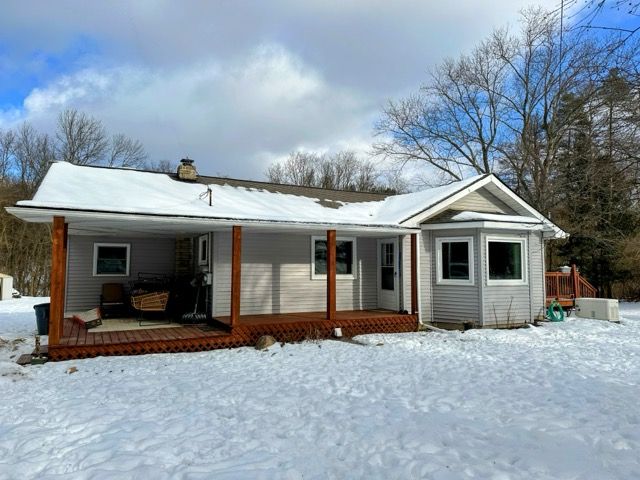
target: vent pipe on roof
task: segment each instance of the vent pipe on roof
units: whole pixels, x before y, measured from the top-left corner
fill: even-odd
[[[198,176],[197,170],[193,164],[195,162],[191,159],[186,158],[181,160],[177,170],[177,175],[180,180],[187,181],[196,181]]]

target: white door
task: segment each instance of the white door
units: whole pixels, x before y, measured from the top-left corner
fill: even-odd
[[[396,311],[398,310],[398,246],[397,239],[383,239],[378,241],[378,307],[385,309]]]

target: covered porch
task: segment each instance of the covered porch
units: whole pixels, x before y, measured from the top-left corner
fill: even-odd
[[[403,332],[416,330],[418,323],[417,252],[417,233],[392,229],[388,231],[346,228],[320,230],[319,226],[304,226],[290,231],[262,225],[213,225],[200,220],[180,225],[158,225],[157,218],[136,223],[136,234],[146,236],[192,235],[197,246],[199,237],[210,231],[205,247],[208,251],[206,262],[195,262],[195,266],[211,276],[210,299],[215,305],[208,309],[206,319],[200,325],[183,325],[172,328],[145,328],[120,331],[93,332],[64,317],[68,294],[69,236],[90,228],[90,234],[109,235],[116,241],[119,237],[132,234],[119,218],[113,223],[93,219],[90,224],[72,217],[54,216],[53,221],[50,328],[48,349],[51,360],[59,360],[106,355],[120,355],[205,350],[251,345],[262,335],[270,334],[280,341],[297,341],[332,337],[335,328],[340,328],[345,336],[367,333]],[[247,281],[252,298],[256,298],[256,279],[243,281],[242,273],[251,275],[257,269],[243,263],[244,234],[257,235],[276,235],[304,236],[307,250],[315,245],[308,238],[321,238],[322,245],[326,245],[326,272],[313,280],[315,292],[323,284],[325,301],[322,309],[288,311],[292,304],[268,303],[268,313],[258,313],[256,305],[244,309],[243,289]],[[406,291],[396,293],[398,309],[379,308],[377,303],[360,303],[360,309],[348,308],[352,302],[338,303],[343,283],[336,268],[337,243],[345,235],[369,239],[361,243],[376,246],[369,251],[376,257],[375,278],[370,278],[372,270],[353,272],[354,279],[359,275],[380,286],[380,270],[385,267],[395,267],[391,277],[396,290],[403,288],[398,277],[402,262],[406,268]],[[215,237],[211,231],[230,236],[229,253],[221,260],[211,246]],[[380,258],[380,239],[394,239],[395,250],[388,259]],[[405,239],[407,247],[402,259],[397,251]],[[273,296],[274,285],[268,284],[266,296]],[[308,307],[301,296],[299,305]],[[273,282],[272,277],[266,277],[264,283]]]

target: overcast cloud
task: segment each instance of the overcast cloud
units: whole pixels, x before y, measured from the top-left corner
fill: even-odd
[[[321,151],[349,148],[365,152],[372,141],[372,126],[384,102],[416,89],[425,77],[425,72],[444,58],[465,51],[495,28],[517,21],[518,11],[531,3],[523,0],[399,1],[348,2],[344,1],[214,2],[139,1],[133,2],[3,2],[0,22],[0,128],[7,128],[27,119],[44,130],[52,130],[58,111],[71,106],[101,118],[112,133],[122,132],[143,142],[152,160],[194,157],[201,172],[259,179],[270,162],[298,149]],[[552,8],[556,1],[546,1],[542,4]]]

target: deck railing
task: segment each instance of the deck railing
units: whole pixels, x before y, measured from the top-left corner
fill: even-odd
[[[547,298],[569,299],[583,297],[597,297],[597,289],[578,273],[574,265],[569,273],[558,272],[546,272],[545,276],[546,294]]]

